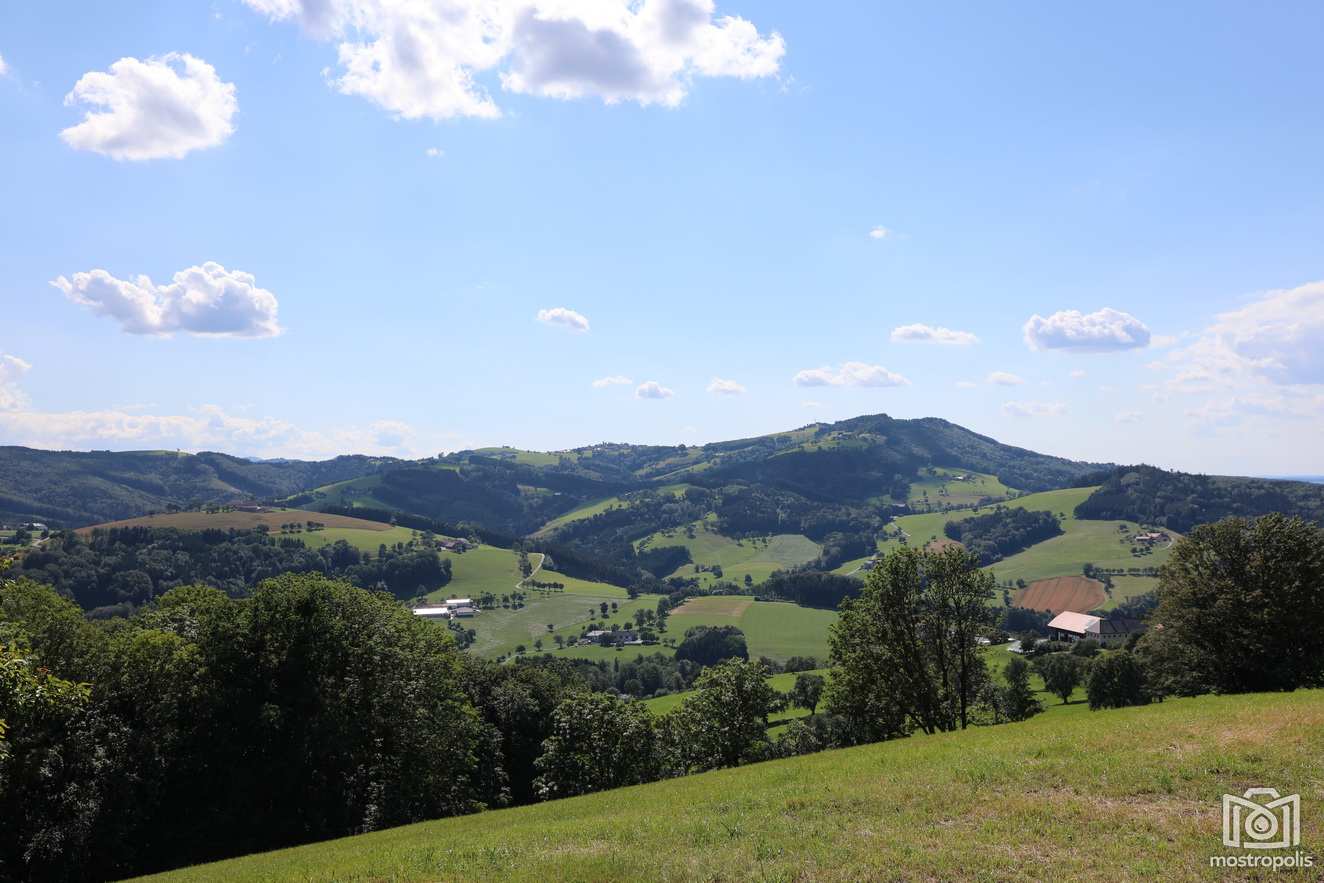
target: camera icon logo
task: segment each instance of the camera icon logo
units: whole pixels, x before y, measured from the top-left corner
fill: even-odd
[[[1300,798],[1298,793],[1282,797],[1274,788],[1250,788],[1241,796],[1225,793],[1222,798],[1222,819],[1223,845],[1233,848],[1258,849],[1280,849],[1296,847],[1300,845]]]

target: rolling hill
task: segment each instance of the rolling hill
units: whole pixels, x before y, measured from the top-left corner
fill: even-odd
[[[37,520],[60,526],[75,527],[144,515],[173,506],[196,506],[240,500],[284,497],[304,488],[340,481],[376,472],[397,462],[389,458],[345,456],[321,462],[286,460],[257,462],[220,453],[187,454],[173,451],[107,452],[47,451],[5,445],[0,448],[0,520]]]
[[[536,805],[429,822],[176,871],[148,879],[172,883],[219,881],[423,881],[454,879],[494,881],[740,879],[851,881],[864,879],[1025,880],[1210,879],[1209,855],[1225,853],[1220,841],[1220,795],[1268,785],[1302,792],[1301,835],[1304,852],[1317,852],[1324,837],[1324,816],[1318,810],[1319,757],[1324,753],[1324,690],[1204,697],[1104,712],[1046,713],[1026,722],[895,741],[736,768]]]

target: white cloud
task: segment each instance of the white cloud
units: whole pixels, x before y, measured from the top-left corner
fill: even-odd
[[[658,382],[649,380],[643,383],[638,386],[635,391],[635,397],[642,399],[664,399],[671,398],[674,394],[673,390],[659,384]]]
[[[562,307],[539,310],[536,317],[538,321],[548,325],[559,326],[575,333],[587,333],[590,329],[589,320],[583,315],[574,310]]]
[[[438,147],[428,147],[425,151],[425,155],[430,158],[440,158],[445,156],[444,150]]]
[[[780,34],[761,35],[751,21],[728,15],[716,16],[713,0],[357,0],[243,0],[248,6],[272,19],[298,21],[315,39],[336,40],[341,72],[331,82],[342,93],[367,98],[402,118],[499,117],[502,112],[479,77],[495,76],[506,91],[562,99],[596,96],[608,104],[622,101],[677,106],[698,77],[760,78],[777,75],[786,48]]]
[[[1115,422],[1122,424],[1133,424],[1141,422],[1143,414],[1137,411],[1120,411],[1115,414]]]
[[[1056,402],[1024,401],[1008,401],[1003,404],[1002,412],[1005,416],[1018,417],[1051,417],[1064,415],[1067,407],[1062,403]]]
[[[812,409],[823,407],[823,403],[815,400],[804,400],[800,403],[802,407]]]
[[[1074,380],[1079,380],[1083,379],[1087,376],[1087,372],[1081,369],[1074,369],[1069,374],[1070,378]]]
[[[1227,426],[1239,424],[1248,418],[1270,418],[1292,420],[1309,420],[1324,416],[1324,394],[1302,394],[1292,390],[1280,392],[1266,393],[1252,393],[1216,398],[1186,411],[1186,416],[1208,426]]]
[[[744,386],[733,380],[714,377],[707,388],[707,392],[714,394],[727,396],[744,394],[747,390]]]
[[[1058,349],[1080,352],[1108,352],[1146,347],[1151,337],[1149,329],[1134,316],[1111,308],[1105,308],[1086,315],[1076,310],[1060,311],[1046,318],[1035,313],[1025,324],[1023,330],[1025,342],[1032,349],[1041,350]]]
[[[892,231],[885,227],[881,226],[875,226],[870,230],[868,234],[871,239],[880,240],[887,238],[892,234]]]
[[[1218,350],[1238,363],[1238,367],[1273,384],[1290,385],[1324,384],[1324,280],[1285,290],[1269,291],[1242,309],[1217,315],[1216,322],[1201,335],[1201,340],[1210,350]]]
[[[844,363],[837,369],[826,367],[802,370],[793,377],[793,381],[796,385],[804,387],[837,386],[892,387],[909,385],[910,381],[903,376],[887,370],[882,366],[853,361]]]
[[[1,54],[0,57],[0,76],[4,76],[8,74],[9,70],[9,66]]]
[[[594,388],[602,389],[618,385],[630,385],[633,381],[629,377],[622,375],[613,375],[597,379],[591,383]]]
[[[65,98],[65,105],[87,105],[94,109],[87,110],[83,122],[61,131],[61,138],[74,149],[93,151],[120,160],[146,160],[164,158],[181,158],[191,151],[220,145],[235,131],[232,120],[238,109],[234,85],[222,82],[211,64],[185,53],[172,53],[145,61],[126,56],[112,64],[108,72],[95,71],[84,74]]]
[[[978,343],[978,337],[972,333],[964,331],[957,331],[938,326],[931,326],[924,324],[916,323],[895,328],[891,333],[891,341],[896,342],[922,342],[949,345],[969,345]]]
[[[71,279],[61,276],[51,282],[73,302],[88,307],[93,313],[118,321],[125,332],[136,334],[165,335],[180,331],[196,335],[228,337],[272,337],[282,332],[277,319],[278,301],[271,292],[258,287],[253,275],[240,271],[230,271],[214,261],[176,272],[171,283],[159,286],[144,274],[131,281],[118,279],[103,269],[75,273]]]
[[[1019,376],[1009,372],[1001,371],[995,371],[986,376],[986,383],[991,385],[1010,386],[1022,385],[1025,381]]]
[[[0,354],[0,411],[7,411],[24,407],[28,400],[19,384],[20,379],[31,369],[31,365],[21,358],[8,354]]]
[[[194,452],[205,450],[221,451],[242,456],[319,458],[348,453],[417,457],[463,446],[453,434],[423,433],[398,420],[381,420],[358,425],[341,426],[332,431],[307,430],[277,418],[235,415],[216,405],[204,405],[182,414],[148,414],[119,409],[60,412],[17,410],[0,411],[0,432],[8,443],[48,449],[178,449]]]

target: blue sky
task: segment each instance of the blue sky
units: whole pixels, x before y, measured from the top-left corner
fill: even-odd
[[[52,0],[0,8],[0,311],[0,442],[48,447],[217,449],[260,456],[316,456],[358,451],[414,456],[492,443],[551,450],[606,440],[695,444],[867,413],[943,417],[999,439],[1054,454],[1230,473],[1324,473],[1324,63],[1321,4],[1113,4],[1090,11],[1053,4],[836,4],[589,0],[264,0],[96,4]]]

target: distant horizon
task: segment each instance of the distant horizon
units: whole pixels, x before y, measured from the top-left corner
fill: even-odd
[[[1324,84],[1324,6],[1292,0],[1263,7],[1182,3],[1009,16],[990,9],[856,4],[833,13],[791,1],[556,4],[557,27],[536,27],[511,4],[475,30],[423,2],[221,0],[208,4],[48,2],[0,7],[0,146],[8,210],[0,218],[0,442],[50,449],[217,449],[260,458],[324,458],[346,451],[411,458],[502,442],[537,450],[568,450],[596,437],[697,444],[878,411],[909,418],[935,414],[1009,444],[1086,461],[1147,462],[1197,472],[1323,474],[1324,358],[1324,120],[1316,111]],[[1271,47],[1273,63],[1243,63],[1248,47]],[[406,54],[389,49],[406,32],[418,38]]]

